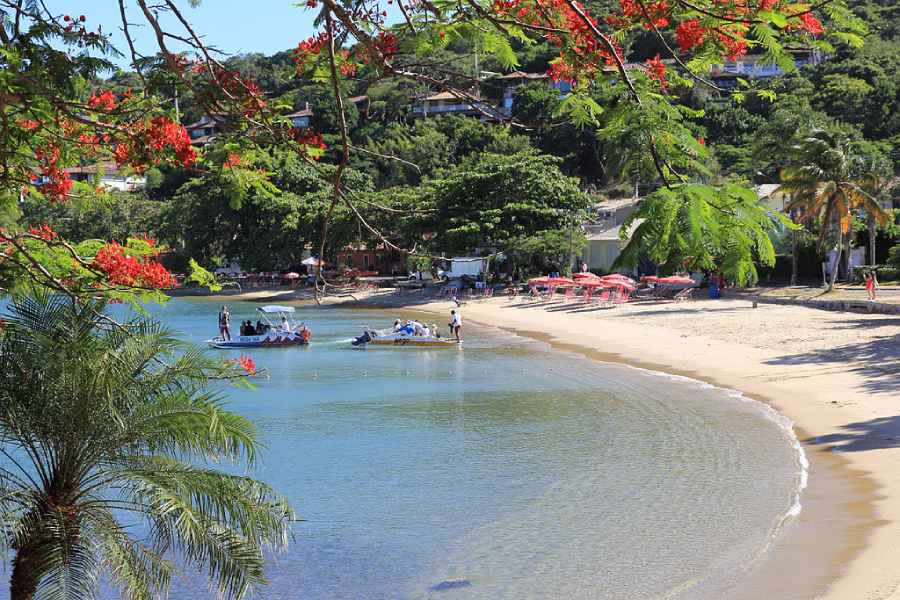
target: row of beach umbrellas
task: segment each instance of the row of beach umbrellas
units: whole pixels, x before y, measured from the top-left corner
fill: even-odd
[[[528,283],[539,285],[576,285],[588,287],[618,287],[630,290],[634,290],[638,284],[634,280],[626,276],[619,274],[614,274],[603,276],[599,276],[592,273],[575,273],[574,278],[558,277],[539,277],[530,279]]]

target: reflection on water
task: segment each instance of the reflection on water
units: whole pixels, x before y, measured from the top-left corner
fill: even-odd
[[[462,350],[352,349],[349,344],[360,323],[385,324],[402,314],[307,308],[301,312],[313,335],[310,347],[250,350],[255,363],[268,367],[270,378],[254,381],[259,391],[230,391],[234,409],[248,415],[263,429],[268,448],[263,469],[255,474],[290,498],[302,522],[295,526],[296,541],[270,570],[272,584],[262,598],[641,598],[691,594],[700,584],[707,592],[730,585],[771,539],[795,500],[801,476],[800,457],[789,433],[774,423],[760,405],[704,385],[593,361],[506,333],[469,324]],[[152,312],[196,341],[215,335],[219,300],[177,299]],[[233,322],[255,317],[252,304],[230,301]],[[177,588],[172,597],[198,596],[199,591]]]

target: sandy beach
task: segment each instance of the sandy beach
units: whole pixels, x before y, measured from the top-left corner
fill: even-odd
[[[802,598],[867,599],[900,597],[900,417],[897,404],[900,399],[900,316],[824,310],[759,302],[756,308],[749,299],[733,298],[680,303],[635,302],[608,309],[561,304],[543,305],[515,302],[500,297],[470,303],[458,309],[464,320],[463,331],[484,325],[506,329],[593,357],[696,378],[767,403],[792,420],[810,463],[809,487],[803,492],[801,515],[776,544],[748,573],[747,583],[733,595],[744,598]],[[436,313],[446,318],[455,304],[445,299],[430,299],[412,295],[395,296],[386,291],[360,296],[360,304]],[[310,302],[308,292],[278,291],[241,294],[241,300],[268,296],[273,300]],[[328,299],[325,304],[356,301]]]

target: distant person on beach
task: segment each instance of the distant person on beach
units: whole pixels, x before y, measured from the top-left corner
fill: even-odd
[[[230,315],[227,310],[227,309],[224,305],[219,314],[219,322],[220,334],[223,340],[231,341],[230,328]]]
[[[870,272],[872,273],[867,273],[864,277],[865,283],[865,287],[869,300],[875,300],[876,292],[878,285],[877,279],[875,271]]]
[[[451,310],[452,321],[449,325],[452,334],[454,334],[458,344],[461,341],[460,336],[460,331],[462,323],[461,318],[456,312],[455,310]]]

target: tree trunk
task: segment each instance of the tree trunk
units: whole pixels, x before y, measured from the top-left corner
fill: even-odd
[[[874,216],[870,213],[868,217],[869,245],[870,243],[870,263],[873,267],[877,264],[876,257],[876,250],[875,246],[876,240],[876,222]]]
[[[839,242],[837,246],[837,251],[835,259],[832,268],[831,277],[830,275],[828,291],[831,292],[833,289],[836,280],[839,262],[840,262],[840,251],[843,245],[843,234],[839,228]]]
[[[852,283],[853,279],[852,268],[851,247],[852,239],[851,231],[848,229],[845,249],[846,257],[846,283],[848,284]]]
[[[37,555],[36,548],[31,545],[25,545],[17,550],[13,561],[13,565],[10,582],[10,600],[31,600],[34,598],[39,580],[39,574],[34,564],[37,559]]]
[[[798,269],[799,265],[797,239],[797,230],[792,228],[791,233],[792,267],[792,272],[790,282],[792,287],[797,285]],[[796,223],[797,213],[792,210],[790,215],[792,223]],[[790,200],[793,201],[793,195],[791,195]]]

